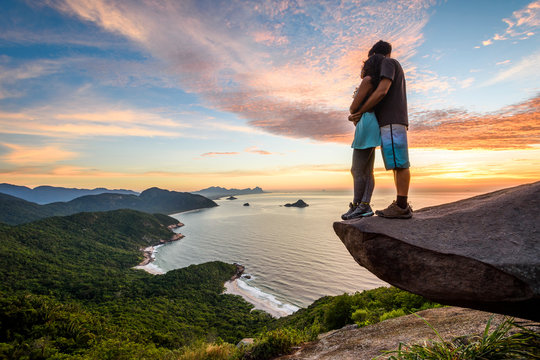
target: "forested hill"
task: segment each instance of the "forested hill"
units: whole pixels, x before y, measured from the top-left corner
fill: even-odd
[[[238,296],[223,295],[224,283],[236,273],[236,266],[217,261],[175,270],[156,276],[132,268],[143,259],[141,249],[173,235],[167,226],[178,221],[165,215],[153,215],[131,210],[117,210],[108,212],[82,213],[64,217],[51,217],[34,222],[15,226],[0,224],[0,342],[0,359],[169,359],[264,360],[286,353],[302,342],[316,339],[318,334],[355,322],[363,326],[433,305],[419,297],[394,288],[382,288],[355,294],[324,298],[288,317],[276,320],[261,311],[251,311],[252,306]],[[253,346],[236,347],[240,339],[255,337]]]
[[[215,202],[202,196],[189,193],[171,191],[155,188],[151,188],[144,191],[139,195],[103,193],[105,194],[83,196],[68,202],[59,202],[43,205],[33,203],[8,195],[0,193],[0,222],[13,225],[29,222],[52,216],[64,216],[82,212],[88,212],[107,211],[121,209],[131,209],[151,213],[171,214],[184,211],[217,206]]]
[[[222,197],[228,196],[241,195],[260,194],[265,193],[260,187],[240,189],[228,189],[221,187],[217,186],[213,186],[208,188],[196,191],[191,193],[201,195],[211,199],[218,199]]]
[[[70,188],[50,186],[40,186],[33,188],[3,183],[0,186],[0,193],[17,197],[27,201],[33,202],[39,204],[45,204],[55,202],[65,202],[70,201],[78,197],[89,195],[97,195],[103,193],[114,193],[138,195],[138,193],[130,190],[120,189],[110,189],[102,188],[88,189]]]
[[[163,215],[152,215],[130,210],[118,210],[113,212],[81,213],[66,217],[54,217],[27,224],[15,226],[0,224],[0,358],[17,358],[40,359],[68,356],[97,359],[118,358],[164,358],[174,350],[198,341],[216,341],[221,339],[234,343],[243,337],[252,335],[270,320],[269,316],[258,311],[250,312],[252,306],[233,296],[220,295],[224,288],[222,284],[236,272],[235,265],[214,262],[172,271],[158,277],[132,268],[142,260],[141,248],[171,237],[172,233],[166,226],[178,221]]]

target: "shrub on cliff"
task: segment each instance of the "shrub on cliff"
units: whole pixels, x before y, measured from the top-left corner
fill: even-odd
[[[356,293],[351,295],[345,294],[333,297],[325,297],[316,301],[306,309],[302,309],[292,315],[275,321],[271,328],[288,326],[301,330],[312,328],[316,323],[320,332],[328,331],[350,324],[356,323],[360,326],[364,326],[382,321],[381,317],[395,316],[412,313],[417,311],[440,306],[420,296],[412,294],[394,287],[383,287]]]
[[[540,334],[530,329],[516,325],[512,319],[507,319],[490,332],[491,318],[487,324],[483,334],[456,338],[450,341],[445,341],[436,330],[432,328],[439,341],[432,341],[422,344],[414,344],[410,345],[401,343],[396,351],[388,352],[389,360],[413,360],[420,359],[427,360],[460,359],[477,360],[488,359],[492,360],[521,359],[540,359]],[[518,332],[512,334],[511,332],[517,328]]]
[[[263,333],[257,338],[253,346],[246,352],[245,359],[262,360],[269,359],[276,356],[290,352],[293,346],[294,346],[309,340],[308,335],[304,332],[289,328],[282,328]]]
[[[352,311],[351,304],[351,296],[345,294],[340,296],[335,297],[331,303],[327,307],[324,313],[324,319],[323,323],[326,329],[329,330],[340,328],[352,322],[351,315]]]

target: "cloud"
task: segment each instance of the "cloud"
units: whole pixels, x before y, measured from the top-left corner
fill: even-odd
[[[451,84],[454,80],[447,77],[442,77],[433,71],[425,70],[420,70],[415,67],[410,68],[405,70],[407,81],[407,89],[417,92],[423,92],[428,94],[439,93],[447,93],[455,90]]]
[[[0,144],[9,150],[8,153],[0,157],[3,161],[20,166],[51,164],[61,161],[71,159],[77,156],[76,153],[62,149],[59,145],[35,146],[28,146],[6,143]]]
[[[238,155],[242,154],[239,152],[209,152],[202,154],[199,156],[204,157],[225,156]],[[262,155],[271,155],[274,154],[268,151],[259,149],[255,146],[254,146],[244,149],[244,152]]]
[[[254,34],[254,40],[258,43],[262,43],[269,46],[278,45],[284,45],[289,43],[288,38],[285,36],[281,36],[283,35],[276,34],[270,31],[260,31],[255,33]]]
[[[515,39],[524,40],[529,38],[535,34],[533,30],[540,27],[540,0],[538,0],[528,4],[528,5],[521,9],[513,12],[511,17],[502,19],[502,20],[507,26],[505,30],[502,34],[497,33],[491,38],[481,43],[485,46],[491,45],[495,41],[501,41],[511,39]]]
[[[525,81],[530,82],[536,79],[540,78],[539,74],[537,70],[537,65],[540,61],[540,52],[537,52],[525,57],[514,65],[507,67],[489,80],[485,82],[482,86],[490,86],[503,81],[511,79],[513,80],[520,79],[527,80]],[[502,63],[506,64],[506,61]]]
[[[233,132],[236,132],[252,134],[265,134],[262,130],[248,126],[236,125],[220,122],[208,121],[210,122],[208,122],[204,124],[204,128],[216,129]]]
[[[248,1],[203,2],[194,0],[149,2],[96,0],[91,2],[80,0],[52,0],[47,3],[65,13],[92,23],[111,33],[124,36],[137,46],[147,51],[186,91],[198,93],[209,105],[225,111],[231,111],[247,119],[250,126],[283,136],[306,137],[326,141],[345,137],[351,128],[340,111],[348,107],[352,90],[359,82],[359,72],[368,50],[373,43],[383,37],[394,44],[394,56],[399,57],[405,68],[411,67],[410,60],[423,41],[422,31],[429,18],[429,8],[436,3],[432,0],[406,0],[373,2],[366,0],[348,0],[340,2],[321,0],[317,2],[289,1],[255,3]],[[445,88],[444,80],[437,83],[433,80],[433,87]]]
[[[17,66],[9,66],[9,58],[0,59],[0,86],[0,99],[19,97],[22,95],[22,92],[14,87],[14,85],[21,81],[42,77],[56,72],[59,70],[60,66],[59,62],[54,60],[47,60],[29,61]]]
[[[474,83],[475,79],[474,77],[470,77],[461,81],[460,82],[461,87],[463,88],[467,88],[471,86]]]
[[[482,41],[482,45],[487,46],[491,45],[492,43],[493,45],[493,41],[491,39],[487,39],[489,40]]]
[[[262,155],[271,155],[274,154],[268,151],[259,149],[255,146],[247,148],[243,151],[250,153],[252,153]]]
[[[35,135],[60,138],[74,138],[88,136],[109,136],[162,137],[191,137],[183,132],[190,126],[153,113],[126,109],[119,109],[77,113],[56,113],[53,109],[47,108],[30,109],[23,113],[16,113],[0,112],[0,132],[7,134],[16,134]]]
[[[411,114],[411,123],[409,135],[410,147],[443,148],[456,150],[471,149],[508,149],[531,148],[540,145],[540,95],[525,102],[507,107],[495,113],[477,114],[461,110],[432,111],[418,112]]]
[[[209,157],[225,155],[229,156],[230,155],[238,155],[241,153],[237,152],[208,152],[203,154],[202,154],[199,156],[205,157]]]

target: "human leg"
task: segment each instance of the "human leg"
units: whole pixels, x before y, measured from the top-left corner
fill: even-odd
[[[408,196],[408,192],[409,188],[411,175],[410,174],[410,170],[411,169],[408,168],[404,169],[398,169],[394,170],[395,174],[396,184],[397,195],[400,196]]]
[[[406,126],[393,124],[387,126],[381,127],[381,149],[386,170],[393,169],[394,180],[396,188],[396,199],[388,208],[375,212],[379,216],[394,218],[408,218],[412,217],[412,210],[408,203],[408,192],[410,181],[410,176],[408,152],[407,131]]]
[[[367,176],[366,171],[369,171],[370,167],[370,163],[372,163],[374,157],[373,148],[366,149],[353,149],[353,159],[351,169],[351,173],[353,177],[354,194],[353,203],[358,204],[363,201],[364,201],[367,196],[369,203],[374,184],[372,176]]]
[[[374,186],[373,166],[374,160],[374,148],[368,148],[366,149],[354,149],[353,154],[353,163],[351,169],[351,174],[353,175],[354,191],[354,198],[352,203],[348,212],[342,215],[342,219],[346,220],[361,217],[370,216],[374,214],[369,204],[373,192]]]
[[[370,204],[375,184],[374,173],[375,147],[365,150],[369,150],[368,158],[365,163],[365,167],[363,173],[365,178],[365,182],[364,191],[361,200],[362,203]]]

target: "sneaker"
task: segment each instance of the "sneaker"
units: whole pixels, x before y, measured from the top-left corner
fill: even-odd
[[[355,204],[351,202],[349,205],[349,210],[345,213],[341,215],[342,220],[347,220],[349,215],[355,211],[358,206],[358,204]]]
[[[409,204],[407,204],[407,208],[403,209],[397,205],[396,201],[393,201],[393,203],[383,210],[378,210],[374,213],[378,216],[386,218],[396,218],[407,219],[411,218],[413,214],[412,209]]]
[[[368,217],[374,215],[374,213],[370,205],[368,204],[359,204],[361,205],[357,206],[355,210],[348,216],[346,220],[348,220],[363,217]]]

